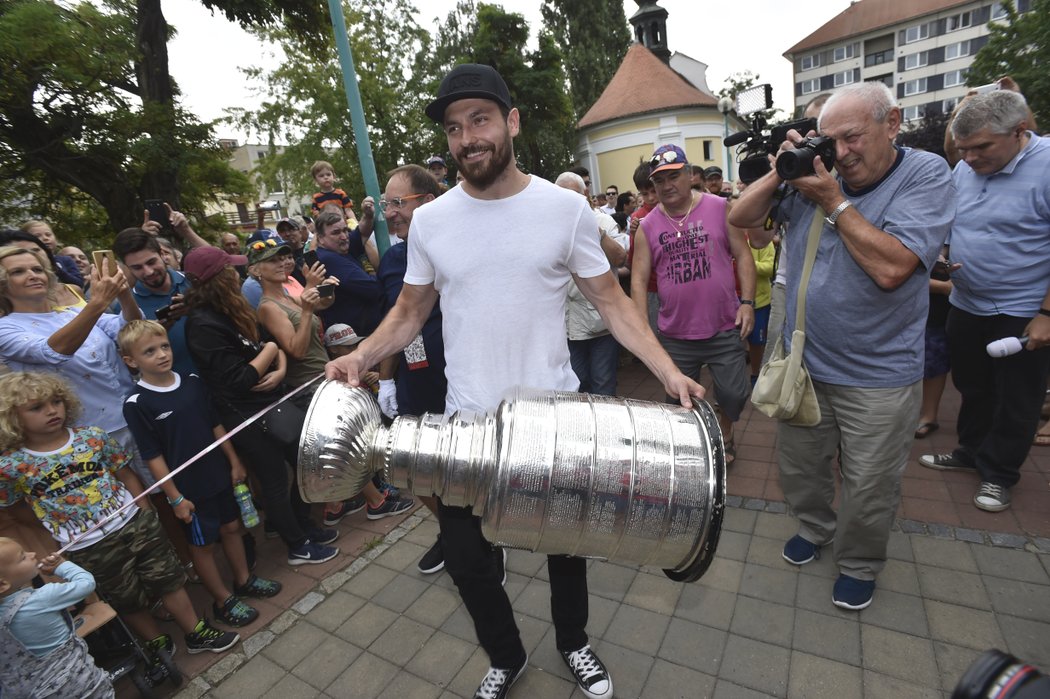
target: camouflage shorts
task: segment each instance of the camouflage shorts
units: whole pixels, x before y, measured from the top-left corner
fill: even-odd
[[[89,571],[95,577],[97,589],[118,612],[128,613],[148,609],[150,601],[177,590],[186,583],[186,575],[168,539],[162,530],[155,510],[142,510],[123,527],[91,546],[67,553],[68,559]]]

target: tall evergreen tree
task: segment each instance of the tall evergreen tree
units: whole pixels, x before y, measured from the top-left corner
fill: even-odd
[[[552,36],[554,45],[561,49],[571,88],[572,107],[578,120],[598,99],[619,66],[631,42],[631,35],[621,0],[544,0],[541,11],[545,26]]]

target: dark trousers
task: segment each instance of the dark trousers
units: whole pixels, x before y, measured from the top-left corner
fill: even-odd
[[[525,654],[511,604],[502,585],[492,547],[483,537],[480,518],[472,514],[471,508],[449,507],[439,502],[438,513],[445,567],[455,583],[474,623],[479,642],[489,656],[491,665],[498,668],[512,668],[522,660]],[[566,556],[547,556],[551,593],[551,608],[558,650],[568,652],[575,651],[589,643],[585,628],[588,617],[588,598],[585,559]]]
[[[620,345],[612,335],[609,334],[585,340],[568,340],[571,366],[580,382],[579,392],[611,396],[616,395],[617,373]]]
[[[1019,470],[1029,452],[1038,426],[1050,368],[1050,347],[1030,352],[1024,349],[1010,357],[992,358],[987,354],[986,345],[991,341],[1012,336],[1020,336],[1031,319],[1004,315],[977,316],[952,306],[947,321],[947,332],[953,382],[963,398],[956,427],[960,441],[954,455],[964,462],[976,466],[982,480],[1005,487],[1013,487],[1020,478]]]

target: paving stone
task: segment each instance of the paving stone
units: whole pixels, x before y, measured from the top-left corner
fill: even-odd
[[[891,532],[888,542],[887,555],[889,559],[905,561],[910,562],[914,561],[913,549],[910,535],[900,532]]]
[[[717,556],[740,561],[745,561],[750,543],[750,537],[746,534],[727,530],[723,530],[720,534],[717,549]]]
[[[638,573],[638,571],[627,567],[607,564],[603,564],[595,567],[595,571],[588,573],[588,589],[590,594],[608,598],[617,601],[621,601]]]
[[[397,573],[387,568],[376,565],[368,565],[347,582],[342,588],[343,591],[365,599],[369,599],[382,590],[396,577]]]
[[[621,697],[639,697],[654,664],[654,655],[642,653],[611,643],[601,643],[596,645],[594,649],[612,676],[615,695]],[[576,696],[582,696],[582,692],[576,692]],[[564,668],[568,674],[568,667]]]
[[[506,567],[508,571],[524,575],[530,578],[536,577],[541,570],[545,570],[547,561],[547,556],[543,554],[525,551],[514,551],[514,555],[508,554],[508,559]]]
[[[287,670],[292,669],[327,639],[328,635],[325,631],[306,622],[301,621],[280,635],[278,639],[263,649],[262,654]]]
[[[900,560],[889,559],[877,577],[877,590],[888,590],[913,595],[920,595],[920,589],[917,568],[914,563]]]
[[[532,579],[514,601],[514,608],[518,611],[548,622],[551,622],[551,596],[549,583],[543,581]]]
[[[927,686],[937,686],[939,682],[938,674],[932,644],[929,640],[863,623],[861,629],[862,659],[864,667],[917,684]]]
[[[757,498],[745,498],[742,503],[742,507],[747,510],[764,511],[766,504],[765,500]]]
[[[288,609],[277,617],[269,624],[269,630],[275,634],[281,634],[296,623],[302,616],[292,609]]]
[[[345,668],[349,666],[363,651],[359,648],[329,634],[322,643],[312,651],[299,663],[291,670],[292,674],[314,687],[321,689],[327,688]],[[286,696],[295,696],[293,693]]]
[[[935,688],[916,685],[893,677],[868,670],[864,670],[863,674],[864,694],[865,699],[943,699],[942,692]]]
[[[392,546],[375,559],[375,563],[395,571],[412,573],[421,578],[425,576],[417,570],[419,559],[428,551],[429,547],[409,541],[405,541],[396,546]]]
[[[983,531],[965,528],[957,527],[955,531],[956,538],[960,540],[978,544],[985,544],[985,535]]]
[[[1007,533],[989,532],[989,538],[992,544],[996,546],[1018,549],[1023,549],[1028,542],[1027,537],[1019,535]]]
[[[261,699],[286,699],[289,697],[296,697],[296,699],[313,699],[322,695],[320,690],[308,684],[301,679],[293,675],[285,675],[279,682],[262,695]]]
[[[472,697],[489,667],[488,655],[478,646],[474,652],[453,679],[447,690],[454,693],[456,697]],[[529,674],[533,669],[531,665],[525,674]]]
[[[736,593],[739,587],[744,565],[742,562],[716,557],[703,577],[698,581],[700,585],[729,592]]]
[[[1050,553],[1050,538],[1040,537],[1034,537],[1033,542],[1035,546],[1038,551],[1046,553]]]
[[[605,634],[604,639],[637,651],[655,655],[662,641],[669,622],[669,617],[627,605],[621,605],[615,614]]]
[[[440,627],[441,631],[470,642],[477,643],[477,638],[473,622],[464,606],[460,605],[453,610],[453,611]]]
[[[376,654],[400,667],[405,665],[423,647],[434,632],[433,628],[402,616],[396,619],[369,647],[369,651]]]
[[[1050,637],[1050,624],[1042,622],[1006,616],[998,616],[1001,632],[1005,638],[1008,652],[1025,661],[1040,667],[1044,671],[1050,670],[1050,645],[1047,641]]]
[[[652,667],[642,692],[641,699],[688,699],[711,696],[714,689],[715,677],[657,658]],[[614,677],[614,690],[619,694],[618,679]]]
[[[804,653],[796,650],[791,655],[789,678],[788,697],[805,697],[809,699],[841,699],[845,697],[860,697],[863,693],[861,668],[822,657]]]
[[[932,639],[981,650],[993,647],[1002,648],[1004,643],[995,615],[991,612],[930,600],[926,600],[925,605],[931,633]]]
[[[435,628],[440,627],[461,602],[457,593],[431,584],[404,612],[406,616]]]
[[[860,637],[860,625],[856,617],[852,619],[839,618],[802,609],[795,611],[794,633],[792,643],[795,650],[849,664],[859,665],[861,660]]]
[[[764,692],[768,695],[780,697],[786,696],[791,651],[785,648],[730,634],[725,649],[725,655],[719,670],[719,677],[742,686]]]
[[[955,687],[962,676],[972,663],[985,649],[964,648],[950,643],[934,642],[934,648],[940,674],[940,689],[950,693]]]
[[[332,593],[322,603],[318,605],[305,617],[307,621],[329,632],[333,632],[355,613],[365,602],[365,600],[340,590]]]
[[[959,541],[949,541],[926,537],[913,537],[912,544],[916,563],[972,573],[979,572],[969,544]]]
[[[795,604],[797,609],[804,609],[845,619],[857,620],[857,612],[839,608],[832,603],[833,580],[826,578],[799,574]]]
[[[398,667],[372,653],[363,652],[324,690],[326,694],[336,699],[360,699],[364,697],[378,697],[400,671]]]
[[[737,600],[736,594],[706,587],[702,585],[685,585],[673,616],[727,631],[730,625]]]
[[[737,602],[730,629],[733,634],[760,640],[789,648],[791,647],[794,625],[795,609],[789,605],[776,604],[753,598],[741,596]]]
[[[777,501],[772,501],[767,503],[766,511],[771,513],[780,514],[788,514],[788,508],[786,503]]]
[[[554,699],[568,699],[576,688],[576,683],[556,676],[537,668],[530,667],[515,684],[513,690],[514,694],[524,697],[540,697]],[[466,696],[472,696],[473,689],[471,693]],[[480,683],[481,676],[477,679]]]
[[[769,695],[763,692],[759,692],[733,683],[719,678],[716,683],[713,699],[768,699]]]
[[[746,562],[769,567],[780,567],[785,563],[783,556],[784,538],[768,538],[755,535],[751,538],[751,542],[746,557]]]
[[[618,602],[600,597],[591,597],[588,601],[589,612],[588,617],[587,630],[589,635],[597,637],[603,637],[606,631],[620,605]]]
[[[367,648],[397,618],[397,614],[391,611],[370,602],[366,603],[335,631],[336,635],[344,640],[361,648]]]
[[[371,597],[372,601],[393,611],[401,613],[411,606],[430,586],[427,582],[417,579],[405,574],[400,574],[389,583],[380,591]]]
[[[665,660],[711,675],[717,674],[724,655],[724,648],[727,636],[725,632],[681,619],[671,619],[658,655]]]
[[[744,566],[739,588],[739,595],[749,596],[786,605],[791,605],[795,598],[799,574],[793,571],[783,570],[749,563]]]
[[[286,675],[286,670],[261,654],[256,656],[246,663],[241,670],[232,674],[224,681],[212,689],[210,696],[219,699],[242,699],[246,697],[260,697],[267,691],[275,685]]]
[[[902,532],[909,534],[917,534],[922,535],[926,533],[926,528],[924,523],[906,519],[902,519],[898,522]]]
[[[1050,587],[1016,580],[1009,580],[1001,578],[987,577],[984,581],[992,607],[997,612],[1037,621],[1050,622]]]
[[[913,635],[929,637],[929,630],[922,598],[877,588],[872,605],[859,612],[860,622],[866,623]]]
[[[782,542],[787,540],[797,532],[798,524],[793,518],[784,515],[762,512],[757,515],[753,532],[754,536],[778,540]]]
[[[204,696],[207,692],[211,690],[211,686],[201,677],[199,676],[192,679],[182,687],[182,688],[174,697],[174,699],[199,699]]]
[[[672,580],[663,575],[658,576],[640,572],[635,578],[623,599],[623,603],[665,615],[670,615],[674,610],[683,588],[683,584]]]
[[[1050,584],[1050,578],[1036,556],[1028,552],[988,546],[973,546],[972,551],[975,558],[980,572],[984,575],[1044,585]]]
[[[537,647],[541,645],[548,633],[554,626],[550,623],[520,613],[515,615],[515,621],[519,631],[522,643],[530,657],[535,654]],[[554,636],[550,636],[550,647],[555,650]],[[592,637],[596,636],[592,631],[588,622],[587,632]],[[554,655],[554,659],[562,663],[560,656]],[[472,645],[477,645],[477,641],[468,641]]]
[[[275,640],[277,637],[271,630],[264,630],[251,635],[242,641],[241,650],[247,658],[251,658]]]
[[[325,595],[315,591],[309,592],[292,606],[292,609],[301,615],[305,615],[325,599]]]
[[[921,565],[918,570],[921,591],[924,597],[951,603],[962,604],[982,609],[991,609],[991,603],[981,576],[956,570]]]
[[[834,558],[831,546],[824,546],[821,551],[821,557],[801,566],[797,566],[786,561],[783,557],[782,547],[778,550],[779,558],[772,567],[781,570],[796,572],[802,575],[809,575],[822,577],[833,580],[839,576],[839,570]]]
[[[405,672],[399,672],[391,681],[380,695],[378,699],[434,699],[440,695],[441,688]]]
[[[954,528],[948,525],[932,522],[927,524],[927,529],[929,534],[938,538],[951,539],[955,539]]]
[[[725,500],[726,508],[738,508],[742,507],[743,499],[741,496],[733,495],[727,495]]]
[[[753,532],[757,517],[757,512],[746,510],[735,507],[727,507],[723,520],[723,527],[729,530],[749,534]]]

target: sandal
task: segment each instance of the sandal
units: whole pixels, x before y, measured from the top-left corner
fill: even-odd
[[[732,465],[735,461],[736,456],[735,441],[732,437],[729,439],[724,441],[725,463],[727,468]]]
[[[939,424],[935,422],[927,422],[919,425],[914,434],[915,439],[921,439],[938,430],[939,428]]]
[[[1050,434],[1043,434],[1037,433],[1033,440],[1033,446],[1050,446]]]

